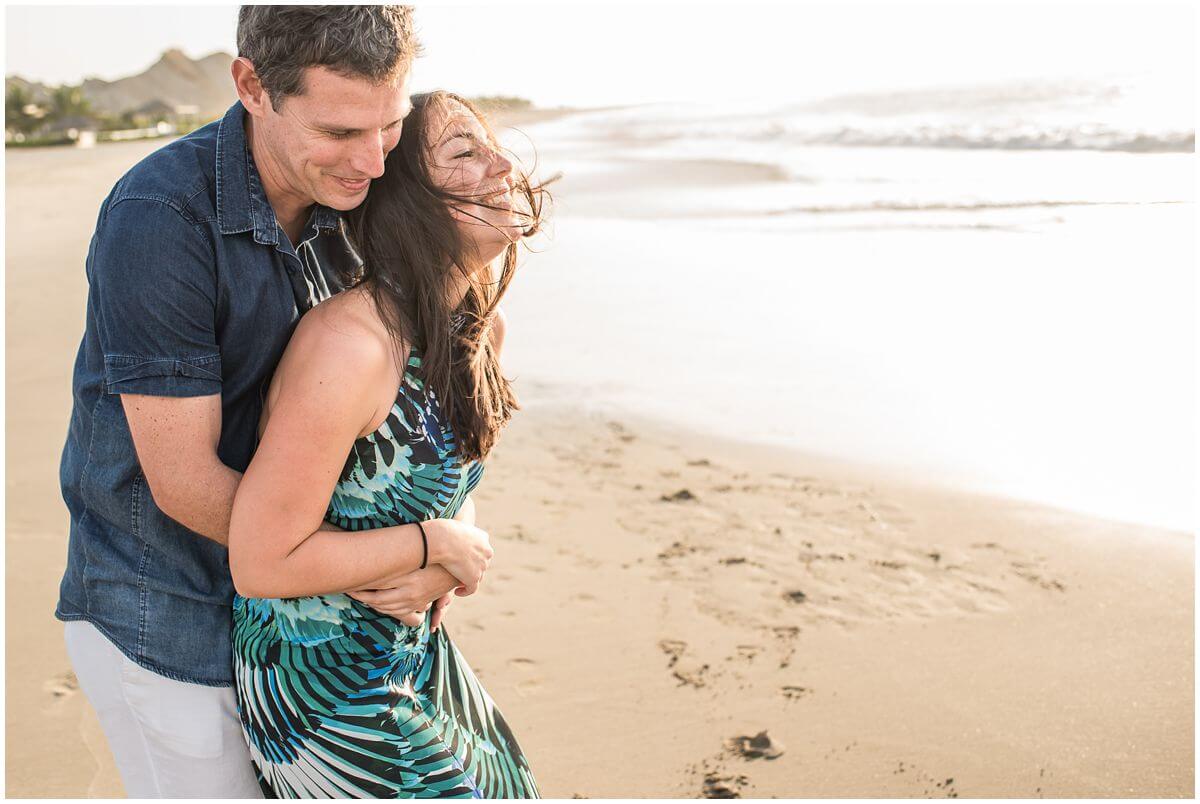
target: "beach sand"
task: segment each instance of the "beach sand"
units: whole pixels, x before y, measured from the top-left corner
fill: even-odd
[[[964,797],[1191,797],[1194,793],[1194,549],[1191,535],[1103,521],[1032,504],[923,486],[902,474],[731,441],[621,414],[545,400],[517,381],[526,405],[497,448],[476,496],[480,525],[490,531],[498,553],[479,595],[454,602],[446,626],[512,725],[547,797],[691,797],[729,793],[744,797],[907,796]],[[86,286],[82,265],[98,205],[120,173],[160,143],[134,143],[94,149],[7,153],[7,795],[17,797],[115,797],[123,792],[97,721],[73,680],[53,611],[66,548],[67,516],[58,492],[57,467],[69,413],[71,366],[82,328]],[[539,256],[541,271],[554,264],[553,251]]]

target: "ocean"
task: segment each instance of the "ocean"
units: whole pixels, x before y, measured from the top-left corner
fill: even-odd
[[[1047,81],[837,97],[803,103],[645,106],[586,111],[505,134],[507,144],[542,173],[563,172],[553,225],[511,290],[508,367],[533,402],[571,400],[614,412],[633,411],[707,432],[902,470],[916,479],[1026,499],[1121,520],[1191,530],[1195,523],[1195,373],[1194,106],[1192,96],[1171,98],[1134,79]]]

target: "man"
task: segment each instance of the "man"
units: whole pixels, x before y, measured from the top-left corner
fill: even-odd
[[[336,269],[356,264],[337,215],[360,204],[398,139],[409,105],[408,77],[416,49],[410,8],[395,6],[246,6],[238,15],[238,56],[231,68],[239,100],[220,120],[153,153],[119,180],[101,208],[87,258],[89,293],[85,331],[73,374],[74,407],[61,467],[62,491],[71,516],[68,562],[55,615],[65,622],[67,649],[82,688],[97,711],[128,794],[133,797],[261,797],[239,725],[231,677],[230,608],[233,592],[225,546],[234,493],[251,457],[266,386],[299,315],[338,289]]]

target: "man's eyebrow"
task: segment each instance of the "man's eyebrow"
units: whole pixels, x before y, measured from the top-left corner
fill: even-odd
[[[334,125],[328,125],[320,123],[314,123],[313,127],[323,131],[332,132],[342,134],[354,134],[362,131],[365,129],[349,128],[344,128]],[[386,125],[385,128],[392,128],[402,123],[405,118],[402,117]]]

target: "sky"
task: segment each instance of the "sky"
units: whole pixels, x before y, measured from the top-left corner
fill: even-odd
[[[1196,21],[1192,4],[1090,6],[1077,2],[1055,5],[1011,1],[1003,5],[981,3],[872,5],[860,3],[731,6],[631,4],[575,5],[417,5],[418,31],[426,52],[414,69],[414,89],[447,88],[470,95],[508,94],[526,97],[543,106],[589,106],[666,101],[694,102],[804,100],[847,92],[972,84],[1031,78],[1087,78],[1150,73],[1168,89],[1194,88]],[[77,82],[87,75],[113,79],[145,70],[165,48],[178,47],[194,59],[216,50],[235,52],[236,6],[10,6],[5,9],[6,73],[51,83]]]

